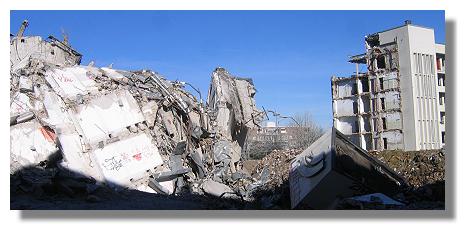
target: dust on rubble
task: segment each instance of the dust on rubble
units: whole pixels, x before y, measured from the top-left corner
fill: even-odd
[[[375,152],[371,155],[385,163],[396,172],[406,178],[410,185],[417,188],[428,184],[432,184],[440,181],[444,181],[445,175],[445,153],[441,150],[410,151],[393,150],[388,151]]]

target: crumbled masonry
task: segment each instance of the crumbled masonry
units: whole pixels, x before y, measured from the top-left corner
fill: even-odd
[[[106,67],[98,68],[91,63],[85,66],[80,64],[82,55],[73,49],[66,38],[62,42],[51,35],[46,41],[37,36],[25,36],[24,32],[29,23],[25,20],[17,34],[10,38],[10,190],[12,209],[292,209],[443,209],[444,154],[438,151],[422,153],[390,152],[369,154],[355,145],[334,128],[306,149],[293,149],[275,150],[260,160],[247,159],[243,156],[249,131],[259,127],[267,113],[257,109],[254,97],[256,90],[252,80],[231,75],[226,69],[218,67],[213,72],[206,102],[185,90],[187,84],[199,93],[190,83],[169,80],[152,70],[127,71]]]
[[[57,162],[58,168],[68,170],[77,176],[85,176],[97,184],[109,185],[117,190],[132,189],[170,195],[187,193],[220,196],[226,191],[233,197],[250,200],[250,195],[255,188],[255,179],[241,172],[241,153],[248,129],[258,126],[264,114],[257,109],[254,100],[255,90],[252,80],[234,77],[223,68],[218,68],[213,72],[207,105],[185,90],[185,82],[172,82],[151,70],[129,71],[80,65],[81,56],[66,43],[50,37],[51,41],[44,41],[39,37],[27,37],[20,33],[11,40],[11,104],[10,108],[11,142],[11,173],[15,172],[26,166],[33,166],[47,162],[49,157],[59,152],[63,159]]]

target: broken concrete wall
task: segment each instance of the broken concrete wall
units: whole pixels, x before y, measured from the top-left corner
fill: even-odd
[[[355,116],[357,113],[357,98],[348,98],[350,99],[345,99],[333,100],[334,104],[332,104],[336,107],[336,111],[335,114],[338,116]]]
[[[25,122],[15,125],[10,128],[10,163],[12,172],[16,171],[25,166],[35,165],[43,161],[47,160],[49,156],[55,153],[58,149],[55,143],[55,135],[49,128],[41,126],[37,120],[33,120],[31,121]]]
[[[405,180],[382,163],[376,160],[358,146],[348,141],[346,137],[333,128],[300,154],[292,161],[289,179],[291,194],[291,208],[298,208],[321,209],[331,209],[335,207],[338,201],[344,198],[361,195],[370,191],[377,192],[382,192],[389,195],[393,195],[402,187],[406,185]]]
[[[208,106],[213,112],[211,116],[215,132],[219,134],[225,139],[230,140],[237,141],[241,147],[243,146],[246,139],[248,128],[253,128],[258,127],[263,117],[263,113],[257,109],[254,98],[256,91],[252,80],[233,76],[224,69],[222,68],[218,68],[213,72],[208,97]]]
[[[388,92],[379,93],[375,96],[374,100],[376,105],[374,107],[374,112],[393,111],[400,111],[401,107],[401,100],[400,93],[397,91],[386,91]]]
[[[377,92],[381,91],[398,89],[399,85],[398,72],[394,71],[391,72],[376,74],[370,78],[372,80],[373,84],[373,92]]]
[[[359,125],[356,117],[340,117],[335,120],[335,125],[337,129],[346,134],[358,133],[359,131]]]
[[[357,85],[355,80],[353,79],[342,78],[338,78],[338,80],[335,84],[335,89],[334,87],[335,93],[336,94],[334,94],[336,98],[342,98],[349,97],[353,96],[357,94]]]
[[[68,45],[63,42],[58,40],[51,36],[48,41],[43,40],[40,36],[23,36],[21,37],[15,37],[10,40],[10,66],[15,70],[26,65],[30,58],[41,60],[48,63],[59,65],[75,65],[80,64],[82,56]]]
[[[222,68],[217,68],[213,73],[210,87],[208,95],[208,106],[212,132],[216,133],[217,139],[213,147],[213,153],[214,161],[219,169],[215,172],[214,179],[220,182],[227,182],[227,176],[231,174],[236,174],[241,168],[240,160],[242,151],[245,147],[245,143],[250,129],[257,128],[264,117],[264,113],[257,109],[254,97],[256,91],[252,80],[233,76],[229,72]],[[245,191],[249,193],[251,190]]]
[[[403,135],[400,131],[396,130],[393,130],[389,131],[385,131],[381,133],[382,142],[384,142],[384,138],[385,139],[387,143],[386,142],[387,148],[385,149],[392,150],[403,149]]]
[[[384,113],[383,112],[382,117],[385,118],[385,124],[386,130],[398,130],[402,129],[402,121],[401,114],[398,112],[394,112],[390,113]]]

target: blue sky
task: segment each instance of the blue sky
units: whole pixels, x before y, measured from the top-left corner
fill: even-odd
[[[355,72],[355,66],[347,62],[347,56],[364,52],[364,35],[402,25],[407,18],[414,24],[435,28],[436,42],[445,43],[445,11],[11,11],[10,30],[14,35],[24,19],[28,19],[30,23],[25,35],[55,36],[60,39],[62,28],[69,36],[69,41],[75,49],[83,54],[82,64],[88,64],[92,59],[97,66],[106,66],[112,63],[114,68],[130,70],[151,69],[163,75],[170,80],[180,80],[189,82],[198,87],[206,97],[210,81],[211,72],[217,67],[223,67],[236,76],[253,78],[258,92],[256,96],[257,105],[288,115],[306,111],[312,113],[316,121],[323,127],[331,126],[332,120],[330,76],[335,75],[346,76]]]

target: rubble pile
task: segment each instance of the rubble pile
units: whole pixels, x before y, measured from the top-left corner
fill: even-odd
[[[79,177],[75,174],[65,169],[54,166],[53,162],[45,161],[38,165],[26,167],[10,175],[10,190],[11,200],[10,208],[15,209],[122,209],[142,209],[146,210],[151,209],[242,209],[246,207],[242,202],[237,200],[218,198],[210,198],[203,195],[193,195],[189,194],[175,195],[169,195],[149,193],[132,189],[123,189],[117,190],[108,186],[103,184],[99,184],[92,178],[84,176]],[[60,157],[59,152],[56,156]]]
[[[418,188],[428,184],[432,184],[440,181],[444,181],[445,171],[445,156],[442,150],[411,151],[391,150],[393,151],[372,152],[372,156],[385,163],[392,169],[407,179],[408,183],[412,186]]]
[[[10,96],[10,141],[10,166],[14,190],[31,191],[43,189],[57,184],[70,194],[74,194],[70,187],[49,182],[65,177],[56,178],[54,172],[69,172],[68,178],[87,179],[86,185],[105,185],[116,190],[130,189],[167,195],[202,195],[246,201],[253,200],[252,195],[256,188],[264,184],[242,170],[241,155],[248,130],[258,126],[265,114],[256,108],[254,97],[256,91],[252,79],[234,77],[223,68],[216,68],[213,73],[207,103],[203,102],[199,90],[184,82],[167,80],[156,72],[148,70],[134,71],[117,70],[110,67],[97,68],[92,62],[87,66],[80,65],[81,55],[71,48],[67,41],[59,41],[52,37],[53,41],[44,41],[39,37],[27,37],[21,32],[11,39],[11,59]],[[54,167],[40,171],[43,176],[28,177],[22,170],[33,169],[50,160],[56,154],[61,155]],[[187,84],[199,92],[199,99],[184,89]],[[31,178],[39,178],[45,182],[32,182]],[[24,31],[25,22],[20,31]]]
[[[252,175],[265,183],[254,192],[256,200],[253,204],[255,208],[264,209],[290,209],[290,202],[289,181],[288,183],[290,168],[290,162],[294,159],[296,155],[300,154],[303,151],[299,149],[288,149],[284,150],[274,150],[269,154],[260,160],[255,160],[259,163],[254,167]]]
[[[299,149],[289,149],[285,150],[274,150],[269,154],[260,160],[253,173],[255,177],[262,175],[262,172],[265,171],[269,172],[269,180],[265,187],[269,188],[273,188],[278,187],[288,181],[290,169],[290,162],[294,159],[296,155],[300,154],[303,151]]]
[[[335,209],[385,209],[408,210],[424,209],[428,210],[437,209],[445,209],[445,156],[443,150],[408,151],[394,150],[389,151],[372,152],[371,155],[387,165],[390,168],[405,178],[410,187],[404,189],[392,196],[393,199],[389,198],[384,195],[377,196],[373,195],[367,200],[355,198],[348,198],[340,201]]]

